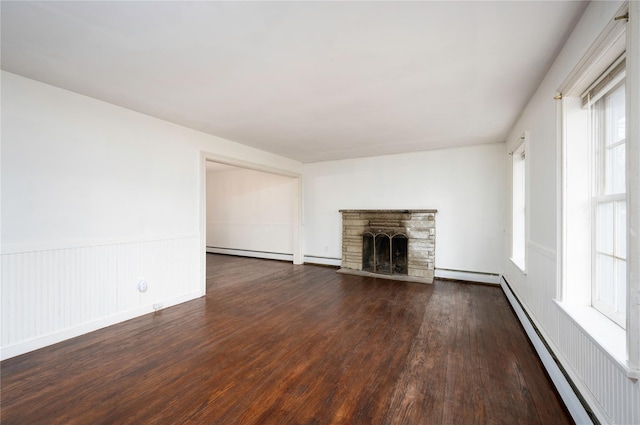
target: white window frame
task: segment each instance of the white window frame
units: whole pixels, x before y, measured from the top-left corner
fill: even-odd
[[[528,230],[527,222],[528,216],[527,209],[528,189],[527,191],[528,181],[527,175],[528,173],[527,160],[528,132],[524,132],[516,144],[511,155],[512,208],[511,209],[511,247],[510,260],[524,273],[526,273],[526,248],[528,237],[527,228]]]
[[[589,101],[592,136],[595,154],[592,168],[595,174],[594,194],[592,198],[592,260],[592,289],[591,294],[593,307],[624,329],[626,328],[626,308],[621,312],[617,307],[620,297],[626,305],[626,289],[628,285],[625,271],[624,279],[625,285],[624,293],[620,294],[616,289],[617,270],[616,265],[622,262],[626,266],[626,247],[623,252],[618,252],[616,237],[619,233],[619,227],[623,227],[625,236],[627,231],[626,220],[622,223],[616,219],[620,202],[626,203],[626,190],[613,193],[607,193],[606,187],[606,151],[626,144],[626,139],[607,145],[609,117],[606,102],[613,93],[625,84],[625,73],[624,71],[599,92],[599,98]],[[599,249],[598,239],[599,207],[606,204],[612,204],[612,210],[611,225],[613,229],[613,245],[610,253]],[[599,281],[600,273],[598,266],[598,256],[609,257],[613,264],[611,279],[608,283],[612,286],[611,290],[614,296],[615,307],[600,300],[600,290],[603,284]]]
[[[592,246],[590,237],[581,237],[581,233],[592,234],[591,200],[596,182],[593,178],[586,183],[580,161],[576,163],[567,158],[578,156],[586,164],[591,164],[593,152],[589,143],[587,114],[582,107],[581,95],[593,81],[597,79],[620,54],[626,50],[626,117],[640,116],[640,2],[625,2],[612,18],[610,22],[558,89],[555,97],[558,101],[558,189],[558,282],[557,303],[574,322],[616,362],[632,380],[640,378],[640,120],[626,119],[626,228],[627,290],[626,331],[592,306],[591,267]],[[580,150],[586,140],[588,148]]]

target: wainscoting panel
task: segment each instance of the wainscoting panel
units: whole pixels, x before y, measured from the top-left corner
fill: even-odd
[[[159,241],[120,245],[118,251],[118,300],[117,311],[122,312],[143,305],[150,305],[163,302],[184,292],[190,293],[198,291],[198,268],[199,252],[198,239],[193,240],[185,238]],[[147,290],[141,293],[138,289],[139,280],[144,280],[147,285]]]
[[[1,313],[1,330],[2,358],[7,358],[123,320],[158,309],[182,301],[199,296],[200,240],[198,236],[139,242],[115,243],[97,246],[26,251],[2,254]],[[143,292],[139,291],[138,284],[141,279],[145,280],[148,288]]]
[[[556,299],[557,292],[556,283],[557,270],[556,269],[556,253],[537,244],[533,243],[529,243],[527,253],[529,257],[529,264],[531,271],[530,279],[527,280],[527,287],[529,288],[528,299],[531,303],[530,306],[534,314],[545,330],[548,336],[554,340],[559,337],[558,330],[559,311],[553,300]]]
[[[564,336],[557,341],[557,345],[562,355],[571,365],[571,370],[589,391],[584,397],[590,401],[597,403],[606,416],[606,418],[614,423],[627,424],[635,424],[640,423],[640,385],[637,380],[633,380],[627,377],[626,373],[606,354],[602,350],[598,344],[594,343],[575,322],[561,312],[559,322],[560,334]]]
[[[117,299],[116,287],[112,284],[116,281],[116,268],[117,246],[112,246],[39,251],[2,256],[2,343],[3,347],[90,321],[94,317],[101,317],[115,311]]]
[[[504,275],[515,295],[550,348],[597,420],[603,423],[640,424],[640,381],[628,378],[625,371],[613,360],[553,301],[557,298],[556,252],[530,242],[527,246],[527,270],[524,274],[511,262],[506,263]]]

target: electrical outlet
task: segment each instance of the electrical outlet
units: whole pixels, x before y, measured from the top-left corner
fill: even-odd
[[[146,292],[147,288],[148,288],[147,283],[144,277],[140,277],[137,284],[138,291],[142,293]]]

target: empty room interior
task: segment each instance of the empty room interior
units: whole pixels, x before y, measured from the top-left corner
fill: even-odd
[[[0,422],[8,424],[175,424],[640,424],[640,7],[639,1],[348,1],[326,2],[286,1],[1,1],[0,331]]]

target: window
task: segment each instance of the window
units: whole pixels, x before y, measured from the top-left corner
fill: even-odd
[[[639,358],[637,350],[638,336],[633,319],[634,310],[628,308],[627,299],[634,281],[629,281],[629,271],[638,267],[639,257],[629,255],[635,248],[635,240],[630,237],[629,223],[636,223],[637,218],[629,207],[637,197],[634,180],[628,178],[637,173],[637,165],[626,157],[635,151],[637,141],[629,136],[637,123],[626,118],[634,104],[626,98],[634,93],[630,88],[638,82],[638,75],[625,72],[637,62],[626,55],[629,39],[626,20],[612,20],[559,88],[558,119],[561,144],[558,151],[560,182],[559,289],[559,306],[606,351],[622,365],[635,365]],[[631,366],[627,371],[630,377],[638,372]],[[626,4],[615,16],[624,15]]]
[[[520,138],[521,144],[516,148],[512,154],[512,236],[511,259],[523,272],[526,270],[526,179],[526,165],[525,156],[526,136],[524,135]]]
[[[594,152],[594,162],[593,167],[595,179],[592,207],[592,217],[594,237],[592,259],[592,305],[619,325],[625,328],[626,302],[626,205],[625,151],[626,139],[625,135],[626,125],[625,100],[624,67],[618,66],[610,81],[599,93],[595,92],[595,101],[590,99],[586,102],[591,108],[591,123]],[[590,92],[587,96],[594,94]]]

